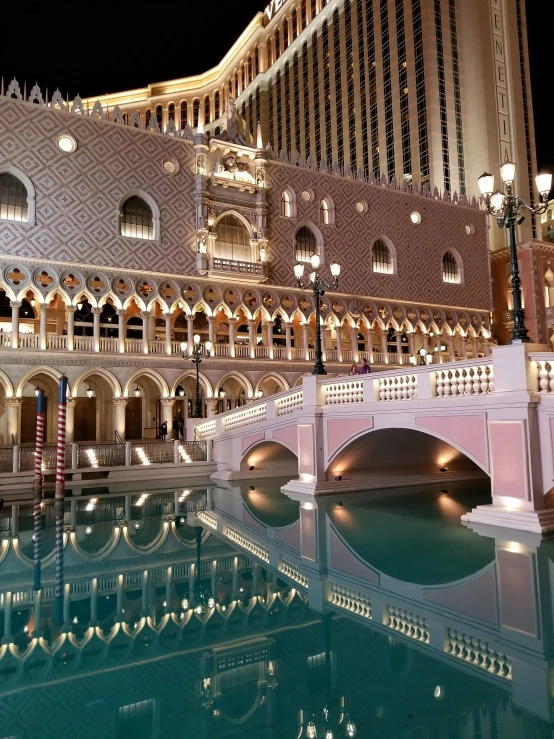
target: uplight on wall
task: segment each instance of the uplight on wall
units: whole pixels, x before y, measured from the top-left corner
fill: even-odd
[[[57,142],[58,148],[65,153],[73,153],[77,148],[77,143],[74,137],[68,134],[63,134],[58,137]]]

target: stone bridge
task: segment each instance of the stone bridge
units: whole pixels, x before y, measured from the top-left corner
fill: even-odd
[[[553,433],[554,429],[554,354],[544,351],[544,347],[530,344],[494,348],[492,357],[382,372],[356,377],[304,377],[303,386],[256,401],[242,408],[196,422],[195,433],[203,439],[213,440],[213,458],[217,466],[216,479],[227,480],[282,476],[293,477],[282,490],[302,502],[320,494],[389,488],[489,475],[491,482],[492,504],[475,508],[464,520],[543,533],[554,530],[554,509],[549,509],[554,481]]]

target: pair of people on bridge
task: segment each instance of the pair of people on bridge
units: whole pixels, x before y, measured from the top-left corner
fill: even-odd
[[[367,360],[363,357],[360,368],[355,364],[352,365],[350,370],[348,374],[351,376],[362,374],[366,374],[370,373],[370,368]]]

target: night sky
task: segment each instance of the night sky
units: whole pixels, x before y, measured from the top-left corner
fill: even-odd
[[[54,2],[31,0],[1,0],[3,36],[0,46],[0,73],[7,82],[15,75],[21,84],[26,81],[29,88],[36,82],[50,94],[58,87],[64,95],[91,96],[141,87],[152,82],[162,81],[204,72],[218,62],[257,12],[265,7],[265,0],[213,0],[206,2],[155,3],[138,0],[58,0]],[[554,119],[553,93],[548,93],[550,45],[545,42],[545,5],[535,0],[527,0],[527,12],[538,165],[554,172],[554,136],[548,130]]]

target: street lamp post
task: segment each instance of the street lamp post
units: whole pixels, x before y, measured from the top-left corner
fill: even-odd
[[[298,263],[294,266],[294,270],[298,285],[301,289],[312,290],[315,303],[316,322],[315,331],[315,360],[313,375],[327,375],[322,359],[320,315],[320,299],[328,289],[336,289],[338,286],[340,271],[340,265],[337,263],[331,263],[330,268],[333,279],[329,284],[319,273],[320,259],[319,255],[313,254],[310,259],[312,270],[309,277],[309,282],[305,283],[302,278],[304,274],[304,264]]]
[[[200,342],[200,337],[197,333],[193,338],[193,345],[189,355],[187,342],[182,342],[180,346],[184,360],[191,360],[195,366],[195,406],[192,418],[202,418],[202,412],[200,398],[199,375],[199,365],[203,359],[209,358],[212,347],[212,341],[206,341],[203,347]]]
[[[552,182],[552,175],[548,173],[539,173],[536,177],[536,185],[543,202],[536,206],[527,205],[522,198],[514,194],[514,187],[516,164],[507,159],[500,167],[501,177],[505,187],[505,192],[498,190],[494,191],[494,176],[486,172],[478,179],[481,194],[485,199],[487,211],[496,218],[499,228],[508,228],[510,249],[513,305],[513,326],[511,334],[511,344],[531,342],[524,320],[525,315],[521,299],[521,282],[517,258],[516,237],[516,225],[522,224],[524,217],[520,211],[525,210],[535,215],[544,214],[548,205],[548,197]]]

